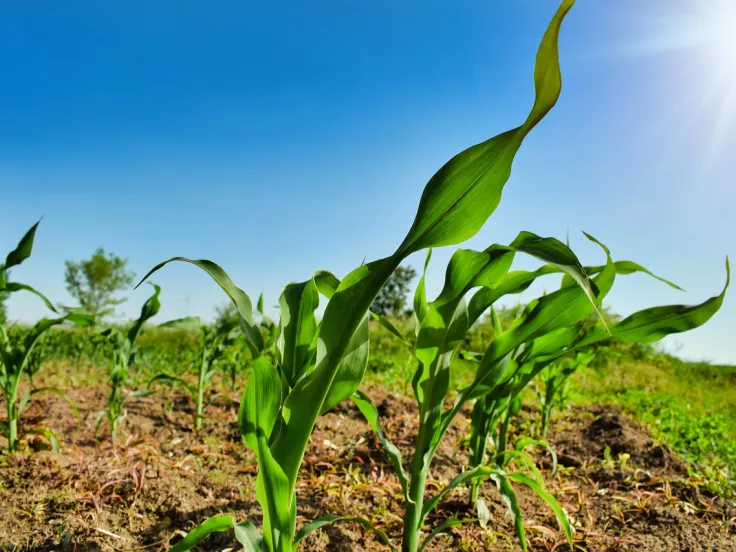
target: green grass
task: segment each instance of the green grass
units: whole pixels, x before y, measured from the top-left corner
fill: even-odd
[[[710,365],[706,363],[691,363],[663,354],[652,353],[645,358],[637,360],[613,361],[610,365],[578,372],[573,379],[572,398],[577,403],[611,403],[621,405],[633,418],[647,425],[655,438],[665,443],[683,459],[693,464],[695,473],[705,478],[706,483],[712,490],[731,495],[736,492],[736,367]]]

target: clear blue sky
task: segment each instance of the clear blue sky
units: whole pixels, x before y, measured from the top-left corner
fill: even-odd
[[[19,3],[6,7],[0,20],[0,249],[7,252],[31,224],[43,215],[32,259],[14,272],[14,277],[38,287],[55,301],[70,303],[63,284],[63,260],[87,258],[99,244],[127,258],[139,276],[163,259],[177,254],[219,262],[254,299],[263,290],[268,304],[275,304],[282,285],[325,267],[341,276],[362,262],[392,253],[411,223],[422,188],[430,176],[457,151],[521,123],[532,102],[531,74],[536,47],[556,5],[552,0],[424,2],[250,2],[130,1],[122,3],[97,2]],[[616,1],[580,0],[564,23],[561,44],[563,91],[560,103],[523,145],[499,210],[468,245],[477,248],[510,241],[520,229],[570,239],[585,263],[599,263],[602,257],[580,234],[583,229],[608,244],[616,258],[636,260],[688,289],[682,294],[639,276],[621,277],[610,303],[621,314],[655,304],[700,302],[723,288],[725,255],[736,261],[735,125],[729,115],[723,86],[716,85],[697,47],[670,48],[680,29],[667,23],[692,11],[695,0]],[[209,317],[226,296],[194,266],[172,265],[153,278],[163,287],[160,321],[188,314]],[[707,326],[666,342],[687,358],[736,363],[736,289]],[[11,318],[28,322],[46,314],[42,304],[29,294],[16,294],[9,303]],[[437,251],[429,277],[430,290],[438,291],[452,247]],[[137,314],[149,290],[130,292],[124,315]]]

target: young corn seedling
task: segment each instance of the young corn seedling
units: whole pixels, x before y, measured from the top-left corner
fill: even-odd
[[[249,550],[290,552],[296,549],[304,535],[330,522],[347,519],[369,525],[366,521],[335,516],[320,519],[296,531],[296,480],[306,447],[317,418],[357,390],[367,365],[369,336],[368,310],[377,294],[397,267],[411,254],[428,248],[461,243],[476,234],[499,204],[502,191],[510,175],[512,162],[524,139],[552,108],[558,99],[561,87],[557,42],[562,20],[573,4],[572,0],[565,0],[551,22],[538,51],[534,73],[535,101],[529,114],[521,125],[463,151],[450,160],[430,179],[423,192],[415,219],[409,231],[394,253],[385,258],[361,265],[341,280],[322,270],[305,282],[288,285],[280,297],[280,317],[274,364],[265,357],[263,336],[255,322],[251,300],[218,265],[206,260],[193,260],[177,257],[154,267],[151,274],[173,260],[192,263],[207,272],[228,295],[238,310],[241,326],[253,355],[253,368],[241,402],[239,427],[246,444],[256,453],[259,469],[256,494],[263,511],[263,525],[260,533],[250,522],[236,523],[228,516],[218,516],[204,522],[173,547],[173,551],[188,550],[213,532],[235,527],[236,538]],[[458,271],[473,270],[478,259],[471,256],[459,259]],[[321,294],[328,300],[322,319],[318,323],[315,314]],[[381,539],[386,541],[385,534],[377,531]]]
[[[157,314],[160,309],[159,294],[162,289],[153,283],[154,293],[144,304],[138,318],[125,333],[115,326],[107,329],[100,334],[108,338],[113,348],[113,356],[109,367],[110,389],[106,410],[99,414],[96,425],[97,430],[105,417],[107,417],[111,438],[114,439],[123,411],[124,403],[128,397],[143,396],[152,393],[148,391],[139,391],[125,392],[125,386],[129,378],[129,371],[135,361],[138,350],[135,342],[141,331],[145,322]]]
[[[616,275],[649,271],[628,261],[613,263],[607,248],[591,237],[605,252],[607,261],[604,266],[585,269],[566,245],[557,240],[523,232],[508,246],[493,245],[484,251],[460,250],[450,259],[443,289],[434,301],[427,303],[422,278],[414,298],[418,332],[415,351],[418,366],[412,382],[419,409],[419,426],[411,468],[406,471],[399,449],[387,440],[380,428],[377,411],[366,395],[357,392],[353,399],[382,442],[401,482],[405,501],[403,552],[422,550],[436,534],[460,521],[450,518],[422,540],[422,532],[427,517],[445,494],[465,482],[490,476],[509,506],[522,547],[526,548],[524,525],[512,483],[523,484],[535,491],[552,508],[572,547],[571,529],[564,513],[554,498],[544,490],[539,477],[530,477],[521,472],[509,473],[506,469],[511,458],[523,458],[521,451],[532,443],[524,440],[516,451],[507,451],[508,423],[518,410],[520,393],[543,369],[564,356],[589,348],[592,344],[611,338],[626,342],[648,342],[702,325],[721,307],[725,292],[693,307],[677,305],[642,310],[609,327],[601,321],[581,331],[579,324],[597,309],[613,285]],[[479,360],[473,382],[458,393],[452,406],[444,407],[449,390],[451,361],[465,339],[469,328],[490,307],[507,295],[520,293],[540,276],[564,273],[561,288],[530,302],[517,319],[506,328],[496,326],[493,339]],[[484,446],[493,430],[495,453],[487,464],[484,454],[477,454],[474,465],[451,481],[441,492],[425,502],[425,486],[430,465],[442,438],[463,406],[474,399],[478,407],[472,419],[477,434],[470,439]],[[526,253],[546,263],[537,271],[509,271],[516,253]],[[466,302],[465,297],[474,287],[480,289]]]
[[[513,458],[523,460],[540,480],[539,474],[530,459],[523,452],[524,448],[533,445],[550,447],[546,442],[525,438],[518,440],[515,450],[507,450],[509,423],[518,410],[520,393],[537,375],[565,356],[590,361],[584,357],[574,357],[581,351],[586,351],[595,343],[614,338],[626,343],[651,342],[670,334],[682,332],[702,325],[720,308],[730,279],[730,273],[727,261],[727,283],[722,293],[697,306],[689,307],[679,305],[653,308],[638,312],[619,322],[608,326],[601,320],[591,325],[584,315],[567,328],[561,327],[543,335],[537,335],[532,341],[514,346],[509,350],[503,374],[492,390],[476,401],[471,422],[471,471],[484,465],[504,469]],[[593,281],[598,289],[598,301],[602,300],[611,288],[614,276],[641,272],[654,277],[676,288],[674,284],[656,276],[638,264],[628,261],[612,262],[608,250],[603,246],[608,259],[607,265],[583,269],[590,276],[598,275]],[[517,293],[528,287],[528,283],[516,288],[503,286],[505,282],[520,281],[530,282],[540,276],[551,273],[548,266],[534,272],[512,272],[502,279],[497,291],[487,293],[483,288],[471,301],[471,312],[477,313],[507,293]],[[529,315],[538,308],[532,302],[509,328],[503,331],[493,310],[492,315],[496,337],[491,343],[488,350],[495,348],[497,342],[527,325]],[[575,282],[569,273],[564,276],[561,289],[538,301],[554,301],[554,297],[563,295]],[[495,449],[485,464],[486,446],[490,443]],[[471,501],[477,499],[477,486],[471,486]],[[469,390],[463,390],[455,405],[462,403]],[[572,310],[566,307],[557,314],[562,318]],[[522,527],[517,526],[518,535],[523,539]],[[488,359],[485,355],[480,361],[481,365]],[[473,313],[471,320],[477,319]]]
[[[51,327],[67,322],[71,322],[79,326],[87,326],[93,324],[93,319],[72,309],[67,314],[53,318],[43,318],[28,331],[21,333],[8,332],[6,326],[0,326],[0,388],[5,398],[7,413],[7,420],[0,423],[0,429],[7,439],[9,452],[17,451],[20,436],[18,424],[20,415],[30,399],[42,393],[53,393],[63,398],[70,406],[79,421],[79,414],[74,404],[64,392],[54,387],[32,387],[23,396],[19,396],[19,386],[22,375],[28,371],[30,359],[39,340]],[[27,291],[39,297],[52,312],[58,314],[52,303],[41,293],[29,286],[21,283],[8,281],[8,270],[24,262],[31,255],[36,231],[39,223],[35,223],[20,241],[15,249],[8,254],[4,263],[0,267],[0,293],[8,295],[21,291]],[[54,449],[58,450],[58,438],[48,427],[29,428],[26,433],[37,434],[48,438]]]
[[[595,350],[579,352],[569,358],[564,358],[551,364],[540,373],[540,381],[536,391],[537,398],[540,406],[541,416],[539,433],[542,438],[546,438],[553,409],[558,408],[563,408],[567,402],[570,378],[581,368],[586,366],[595,359]]]
[[[194,418],[196,430],[201,430],[205,409],[218,395],[211,395],[205,402],[205,394],[216,372],[217,364],[223,357],[238,335],[237,328],[226,321],[218,327],[212,328],[203,325],[198,317],[187,317],[162,324],[158,327],[186,330],[200,330],[200,343],[197,362],[197,380],[196,387],[191,385],[179,377],[167,374],[160,374],[154,377],[149,383],[149,387],[156,382],[180,386],[189,392],[195,402],[195,409]]]

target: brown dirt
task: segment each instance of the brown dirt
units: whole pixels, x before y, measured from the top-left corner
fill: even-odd
[[[0,458],[0,550],[55,551],[164,550],[198,522],[221,511],[260,524],[254,489],[256,469],[253,455],[241,444],[236,425],[236,408],[222,400],[210,407],[203,431],[192,431],[192,403],[182,395],[168,394],[131,400],[118,442],[112,447],[108,435],[94,436],[95,418],[104,405],[105,389],[101,386],[70,391],[83,416],[80,428],[65,403],[54,395],[31,404],[24,413],[23,426],[46,425],[64,437],[61,454],[45,450],[42,440],[27,441],[22,453]],[[665,447],[654,443],[646,431],[611,407],[597,407],[569,409],[553,426],[548,439],[558,454],[561,468],[551,477],[549,456],[541,449],[536,459],[546,475],[548,489],[557,497],[575,524],[576,549],[586,551],[736,551],[736,508],[724,500],[704,492],[688,478],[688,467]],[[385,530],[394,543],[399,544],[402,511],[399,484],[373,433],[348,401],[320,419],[307,450],[298,487],[298,526],[325,514],[363,515]],[[493,517],[486,530],[475,524],[464,525],[435,540],[427,550],[500,551],[519,549],[505,507],[490,481],[482,491]],[[368,390],[382,414],[384,430],[409,458],[416,427],[416,408],[410,399],[375,388]],[[524,515],[531,550],[568,550],[549,508],[532,493],[520,486],[517,490]],[[306,537],[302,551],[371,551],[387,549],[357,524],[334,524]],[[441,488],[467,464],[467,453],[462,444],[468,421],[461,415],[439,450],[428,485],[430,494]],[[430,521],[434,525],[451,514],[463,519],[476,517],[467,507],[468,489],[450,492]],[[204,550],[239,549],[229,534],[210,539]]]

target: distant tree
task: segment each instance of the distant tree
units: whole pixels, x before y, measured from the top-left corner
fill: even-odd
[[[410,284],[417,274],[415,269],[410,266],[399,266],[389,278],[384,287],[380,290],[371,307],[372,311],[383,316],[398,318],[408,315],[410,311],[407,307]]]
[[[78,262],[66,261],[65,279],[67,290],[78,302],[82,309],[99,319],[114,315],[116,307],[127,299],[115,297],[116,293],[131,285],[134,281],[135,273],[127,269],[128,261],[112,253],[106,254],[101,246],[94,253],[90,259]]]
[[[236,306],[229,300],[228,302],[215,307],[215,318],[214,327],[218,328],[230,326],[239,326],[239,317]]]

